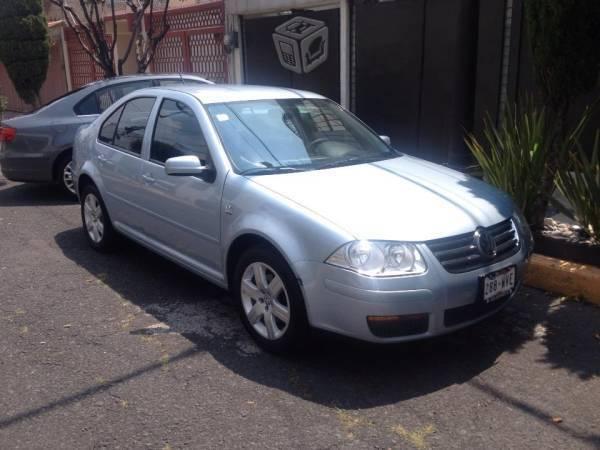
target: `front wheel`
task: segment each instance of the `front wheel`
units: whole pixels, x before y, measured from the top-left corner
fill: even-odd
[[[301,290],[297,280],[287,263],[275,250],[267,247],[255,247],[245,252],[240,259],[236,269],[234,280],[235,292],[239,307],[241,319],[248,331],[259,345],[268,351],[276,353],[284,353],[298,349],[306,341],[308,326],[304,302]]]
[[[105,206],[99,192],[96,187],[92,185],[88,185],[82,189],[81,200],[81,213],[84,231],[88,242],[94,249],[101,251],[109,250],[113,246],[115,238],[115,234]]]

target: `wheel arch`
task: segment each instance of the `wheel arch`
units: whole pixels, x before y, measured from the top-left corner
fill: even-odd
[[[226,283],[229,289],[231,289],[230,284],[233,278],[237,262],[242,254],[251,247],[258,246],[266,246],[276,251],[286,262],[294,275],[301,285],[303,284],[297,275],[291,262],[284,251],[275,243],[261,233],[256,231],[249,231],[241,234],[234,238],[228,248],[225,259],[226,277]]]
[[[79,196],[81,196],[82,189],[86,186],[91,185],[95,186],[97,188],[96,184],[92,178],[91,176],[90,176],[86,173],[79,175],[77,186],[77,191]]]
[[[66,157],[69,156],[72,158],[73,151],[72,147],[67,147],[60,151],[54,159],[52,166],[52,181],[56,182],[60,181],[62,175],[59,172],[59,167]]]

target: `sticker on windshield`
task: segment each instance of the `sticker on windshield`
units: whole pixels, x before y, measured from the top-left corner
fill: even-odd
[[[218,113],[220,114],[216,114],[216,117],[218,121],[222,122],[227,121],[229,120],[229,116],[227,114],[223,113]]]

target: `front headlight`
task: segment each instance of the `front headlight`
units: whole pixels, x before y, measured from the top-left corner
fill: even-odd
[[[517,208],[515,206],[515,212],[513,216],[513,220],[515,221],[517,228],[521,235],[521,239],[529,245],[529,249],[531,253],[533,246],[533,236],[531,232],[530,228],[526,219],[522,212]]]
[[[415,245],[411,243],[384,241],[372,241],[362,240],[360,241],[353,241],[343,245],[334,252],[325,262],[329,264],[344,268],[369,276],[392,276],[411,275],[424,273],[427,268],[425,261]]]

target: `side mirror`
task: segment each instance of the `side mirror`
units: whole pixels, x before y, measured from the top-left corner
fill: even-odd
[[[166,160],[165,167],[165,171],[167,175],[176,176],[201,176],[206,174],[212,170],[205,166],[196,155],[187,155],[183,156],[173,157]]]
[[[386,143],[389,147],[391,144],[391,140],[389,136],[383,135],[379,135],[380,139]]]

